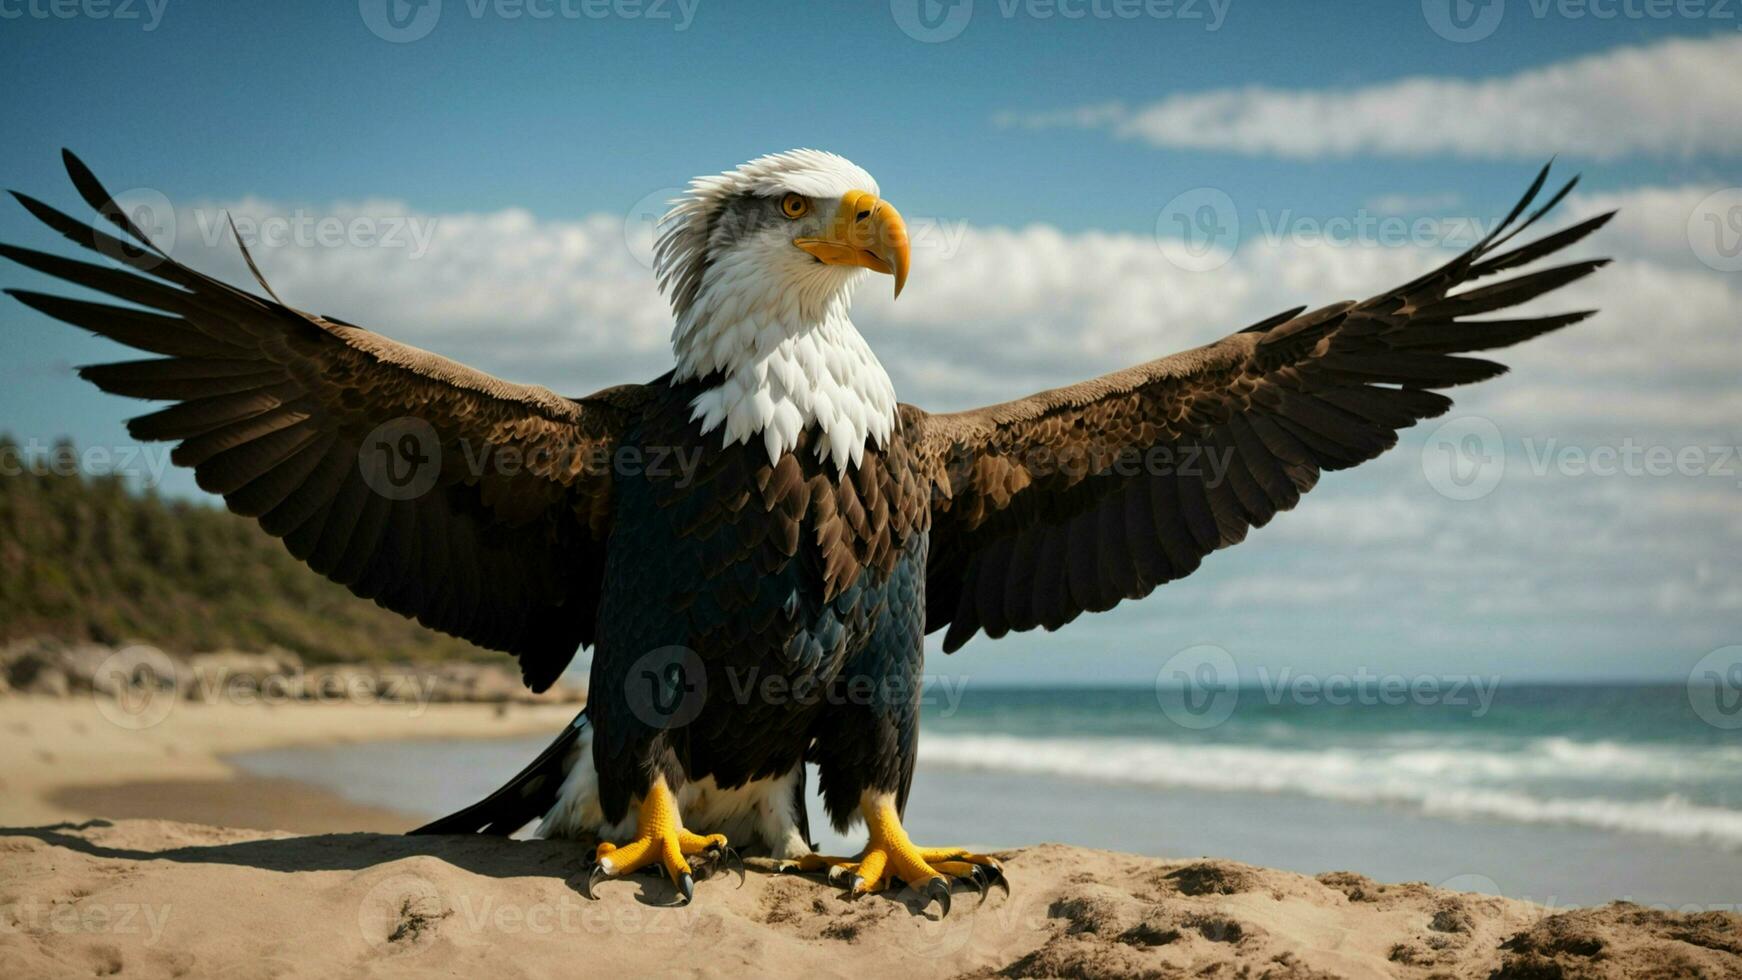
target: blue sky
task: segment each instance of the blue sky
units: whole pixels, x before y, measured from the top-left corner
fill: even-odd
[[[1459,42],[1435,32],[1436,3],[1160,5],[984,0],[932,8],[966,27],[935,44],[902,31],[912,2],[623,6],[599,19],[573,5],[445,0],[426,35],[403,44],[378,37],[379,1],[317,5],[134,0],[126,20],[101,5],[0,0],[5,184],[71,206],[57,149],[75,147],[110,185],[166,198],[178,213],[176,250],[203,267],[237,275],[233,254],[200,238],[202,214],[309,215],[409,222],[433,235],[416,249],[296,242],[260,250],[267,275],[292,303],[350,319],[506,376],[576,394],[664,369],[664,312],[634,251],[635,212],[649,196],[762,153],[806,144],[844,153],[876,175],[886,196],[938,231],[900,305],[862,293],[859,321],[909,401],[945,409],[1010,397],[1200,343],[1283,307],[1374,291],[1425,266],[1458,236],[1334,242],[1338,219],[1494,220],[1550,154],[1586,179],[1570,213],[1627,208],[1598,249],[1623,259],[1606,281],[1560,307],[1605,306],[1588,331],[1506,354],[1516,373],[1459,402],[1502,433],[1506,475],[1478,500],[1452,500],[1433,489],[1423,430],[1369,470],[1332,476],[1298,510],[1149,600],[1048,635],[982,642],[932,666],[1001,681],[1150,681],[1173,651],[1205,642],[1228,648],[1242,669],[1677,678],[1710,649],[1742,641],[1742,492],[1716,452],[1742,443],[1735,407],[1742,274],[1693,243],[1708,213],[1722,237],[1742,178],[1742,12],[1644,17],[1642,4],[1587,7],[1518,0],[1469,9],[1484,36]],[[70,375],[70,365],[115,358],[119,350],[11,305],[2,318],[11,356],[0,374],[0,426],[17,436],[123,447],[134,404],[99,394]],[[1241,231],[1207,269],[1169,254],[1170,208],[1217,191]],[[1700,474],[1598,476],[1545,456],[1631,445],[1701,452]],[[14,207],[0,209],[0,240],[54,248],[52,238]],[[29,273],[7,268],[0,284],[41,286]],[[198,493],[177,473],[165,490]]]

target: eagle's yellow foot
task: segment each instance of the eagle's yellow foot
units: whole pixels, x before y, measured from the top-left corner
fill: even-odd
[[[803,872],[826,871],[831,880],[846,876],[849,891],[855,896],[884,890],[899,880],[928,900],[937,900],[945,916],[951,909],[951,881],[960,880],[970,883],[984,896],[987,885],[1000,884],[1008,891],[1001,866],[995,859],[959,848],[921,848],[912,843],[901,824],[891,794],[866,794],[860,805],[871,837],[865,849],[854,859],[810,854],[797,860],[794,869]]]
[[[662,778],[656,778],[638,808],[637,832],[634,839],[621,846],[606,842],[599,845],[595,853],[596,865],[589,878],[585,894],[592,899],[592,884],[601,877],[621,877],[645,868],[662,867],[687,904],[694,896],[694,872],[686,857],[705,854],[712,858],[733,854],[724,835],[699,835],[688,831],[682,825],[676,799]]]

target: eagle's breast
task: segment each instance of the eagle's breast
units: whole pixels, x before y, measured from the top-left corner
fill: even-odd
[[[677,385],[629,436],[614,473],[614,518],[603,597],[600,643],[688,646],[709,660],[787,665],[800,672],[825,674],[861,641],[892,598],[884,593],[895,582],[910,590],[924,572],[896,575],[898,564],[921,556],[930,518],[928,490],[899,423],[883,446],[868,444],[859,462],[843,468],[814,452],[815,431],[801,432],[796,447],[771,460],[760,440],[724,444],[719,432],[704,433],[690,411],[691,385]],[[924,610],[908,597],[898,597],[903,609]]]

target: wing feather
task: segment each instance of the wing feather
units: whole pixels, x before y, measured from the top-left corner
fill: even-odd
[[[109,393],[173,403],[131,420],[129,430],[138,439],[177,442],[172,461],[193,468],[198,483],[284,541],[289,552],[353,591],[442,631],[518,655],[529,686],[547,688],[581,645],[592,641],[609,477],[578,464],[612,445],[650,389],[625,385],[578,400],[507,382],[338,320],[309,315],[279,302],[244,247],[246,265],[267,296],[253,295],[186,267],[161,250],[116,204],[87,166],[67,152],[65,166],[78,194],[113,227],[96,228],[25,194],[13,194],[27,211],[63,237],[107,261],[101,264],[0,244],[0,257],[128,305],[73,299],[30,290],[7,290],[24,304],[53,318],[152,354],[151,358],[83,367],[79,374]],[[371,484],[362,462],[374,431],[405,419],[418,420],[435,439],[423,448],[435,478],[427,490],[407,496]],[[487,465],[504,449],[526,464],[510,470]]]
[[[1531,209],[1549,176],[1546,166],[1504,220],[1468,251],[1415,280],[1360,302],[1285,311],[1208,345],[1075,385],[972,411],[936,416],[906,407],[919,457],[935,488],[928,586],[928,631],[948,626],[943,649],[953,651],[982,629],[994,637],[1008,630],[1055,629],[1085,611],[1104,609],[1193,572],[1210,552],[1239,542],[1313,488],[1321,472],[1355,466],[1395,446],[1400,429],[1447,412],[1452,401],[1437,390],[1494,378],[1505,366],[1466,354],[1512,345],[1584,320],[1590,312],[1487,320],[1469,319],[1525,303],[1592,274],[1608,260],[1579,261],[1471,287],[1476,279],[1522,267],[1587,238],[1613,215],[1599,215],[1506,251],[1499,250],[1561,202],[1577,178]],[[1066,457],[1091,460],[1086,470],[1041,464]]]

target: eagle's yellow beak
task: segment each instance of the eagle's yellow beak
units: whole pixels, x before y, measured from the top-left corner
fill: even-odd
[[[845,195],[825,237],[797,237],[793,243],[826,264],[858,266],[894,276],[894,295],[899,296],[907,277],[910,260],[909,239],[903,218],[892,205],[867,192],[854,190]]]

